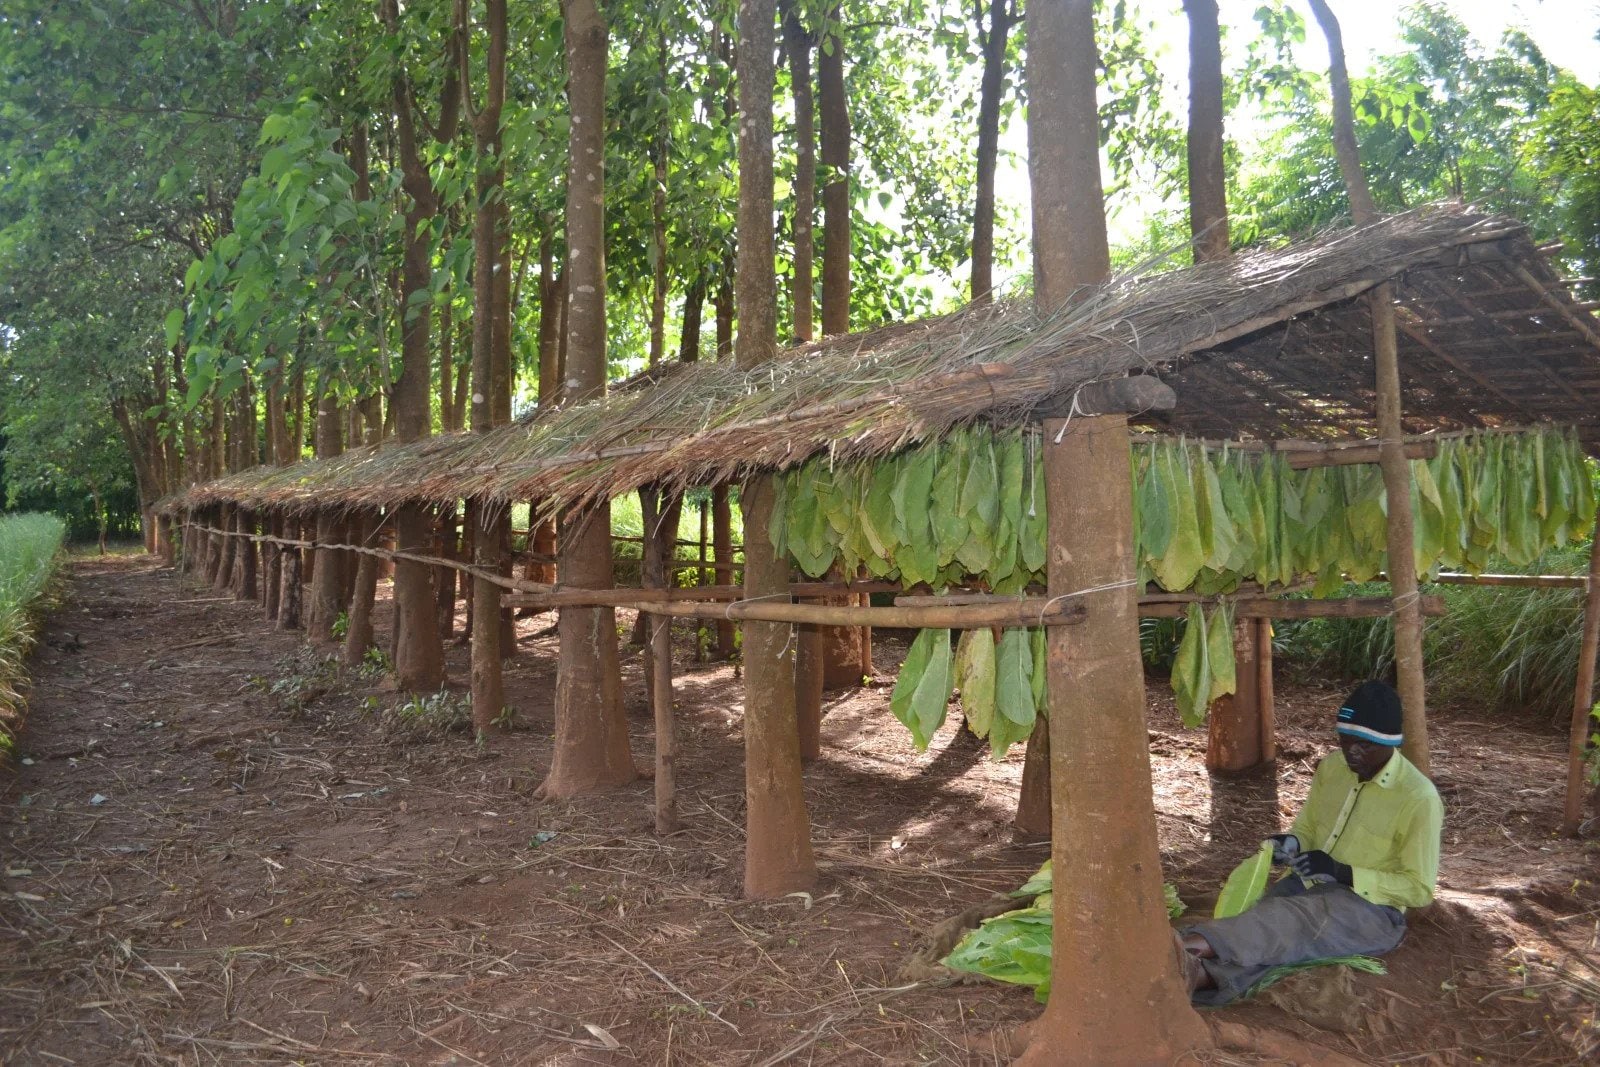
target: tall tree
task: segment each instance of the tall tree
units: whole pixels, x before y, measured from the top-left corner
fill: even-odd
[[[1190,223],[1196,262],[1223,259],[1229,254],[1229,231],[1223,151],[1224,133],[1223,80],[1217,0],[1183,0],[1189,24],[1190,77],[1189,116],[1187,148]]]
[[[1050,720],[1072,743],[1053,746],[1051,757],[1054,886],[1051,995],[1021,1064],[1164,1064],[1207,1042],[1205,1027],[1188,1002],[1164,905],[1148,749],[1133,564],[1129,445],[1124,416],[1080,418],[1045,436],[1046,447],[1063,451],[1046,457],[1046,486],[1051,520],[1049,582],[1052,596],[1081,591],[1095,621],[1092,632],[1068,637],[1060,627],[1049,631],[1047,700]],[[1027,9],[1028,144],[1033,206],[1035,300],[1040,316],[1057,315],[1081,289],[1106,280],[1110,267],[1100,180],[1093,0],[1031,0]],[[1094,489],[1080,492],[1060,477],[1064,463]]]
[[[838,4],[831,6],[824,17],[817,64],[818,80],[818,100],[821,116],[820,148],[825,177],[822,193],[824,224],[822,296],[822,332],[826,335],[844,334],[850,331],[851,267],[851,135],[849,103],[846,90],[841,14]]]
[[[995,207],[995,175],[998,157],[1001,105],[1005,90],[1007,53],[1010,30],[1017,20],[1015,0],[989,0],[986,25],[984,21],[984,7],[980,0],[974,6],[974,21],[983,61],[976,156],[976,193],[972,233],[970,298],[974,303],[987,304],[992,298],[993,280]]]
[[[796,0],[784,0],[781,4],[784,52],[787,58],[795,125],[795,168],[792,237],[793,242],[791,302],[793,310],[793,337],[798,342],[808,342],[814,338],[814,236],[816,156],[815,107],[812,79],[812,55],[815,44],[813,36],[802,23]]]
[[[747,821],[744,886],[747,897],[765,898],[808,889],[816,879],[804,793],[795,698],[793,645],[789,625],[746,621],[744,625],[746,793]],[[775,22],[774,0],[740,0],[738,19],[739,167],[740,182],[736,292],[738,323],[736,364],[750,370],[774,358],[777,350],[774,248],[773,105]],[[744,592],[751,599],[787,591],[791,568],[763,536],[746,536]],[[759,473],[746,484],[742,493],[746,531],[766,530],[775,503],[771,477]]]
[[[576,403],[606,395],[606,349],[605,142],[608,27],[596,0],[564,0],[570,128],[566,221],[568,255],[567,352],[562,402]],[[620,691],[615,614],[611,608],[564,608],[560,612],[555,751],[541,793],[559,798],[595,788],[628,783],[636,777]],[[586,510],[562,514],[558,535],[558,582],[578,588],[609,588],[613,583],[610,506],[607,501]]]

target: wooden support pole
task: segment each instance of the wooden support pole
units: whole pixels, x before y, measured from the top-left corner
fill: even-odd
[[[671,616],[833,626],[855,626],[868,625],[910,629],[973,628],[980,626],[1020,627],[1076,625],[1087,618],[1086,606],[1075,599],[1019,598],[1009,604],[914,607],[858,607],[853,605],[800,604],[754,599],[722,605],[681,601],[643,602],[629,605],[643,612]]]
[[[496,732],[496,721],[504,709],[502,612],[497,605],[498,587],[481,576],[471,578],[473,598],[470,635],[471,716],[475,734],[482,738]],[[473,562],[480,571],[493,572],[501,567],[502,530],[507,520],[502,506],[477,498],[467,501],[465,518],[472,530]],[[445,536],[447,542],[455,541],[454,513],[447,513]],[[454,584],[455,572],[442,569],[438,575]],[[453,616],[454,597],[452,593],[450,605]]]
[[[1258,697],[1255,637],[1258,620],[1248,617],[1241,619],[1236,616],[1233,631],[1233,648],[1236,664],[1236,693],[1222,696],[1212,704],[1207,717],[1208,739],[1205,760],[1207,770],[1214,774],[1232,774],[1248,770],[1262,762],[1260,712]]]
[[[1414,557],[1410,461],[1405,457],[1396,330],[1392,286],[1388,282],[1373,288],[1370,301],[1376,371],[1377,420],[1380,437],[1380,462],[1386,493],[1387,568],[1394,597],[1394,633],[1397,680],[1403,711],[1404,754],[1424,775],[1430,772],[1430,751],[1427,732],[1423,648],[1423,617]]]
[[[671,626],[670,617],[640,615],[648,619],[649,633],[645,646],[646,662],[655,728],[655,772],[654,783],[656,832],[663,836],[676,833],[680,827],[675,791],[676,734],[673,702]],[[644,544],[643,577],[647,588],[665,590],[669,579],[666,564],[667,549],[662,537],[646,536]],[[664,495],[648,485],[639,490],[644,530],[656,530]]]
[[[1264,599],[1239,600],[1234,602],[1235,618],[1296,619],[1325,618],[1372,618],[1389,616],[1396,611],[1394,601],[1385,597],[1356,597],[1352,598],[1292,600]],[[1182,602],[1141,603],[1137,610],[1141,617],[1176,618],[1186,615],[1187,605]],[[1442,596],[1422,594],[1415,603],[1423,616],[1433,617],[1443,616],[1448,608]]]
[[[1275,762],[1277,752],[1273,668],[1272,629],[1271,620],[1257,617],[1253,621],[1254,629],[1255,659],[1257,671],[1257,696],[1261,735],[1260,750],[1262,763]]]
[[[824,630],[816,624],[801,624],[796,627],[796,644],[795,679],[797,723],[802,761],[810,761],[819,757],[821,750],[821,727],[824,684]]]
[[[500,598],[503,606],[545,611],[565,607],[607,607],[632,606],[641,602],[736,600],[744,597],[743,586],[708,586],[697,587],[588,589],[568,589],[545,593],[507,593]]]
[[[1047,636],[1047,703],[1052,727],[1061,742],[1052,746],[1054,917],[1051,997],[1035,1031],[1073,1036],[1080,1048],[1044,1050],[1036,1037],[1022,1063],[1166,1063],[1180,1050],[1204,1043],[1205,1026],[1191,1008],[1178,967],[1164,900],[1149,756],[1143,666],[1140,655],[1133,547],[1130,449],[1125,416],[1102,416],[1046,421],[1043,441],[1045,486],[1048,505],[1047,574],[1052,596],[1080,591],[1095,624],[1074,630],[1052,629]],[[1087,1034],[1082,1020],[1096,1020],[1104,1033]]]
[[[1600,522],[1597,522],[1590,558],[1588,592],[1585,600],[1582,635],[1580,644],[1569,747],[1569,760],[1562,831],[1569,836],[1577,836],[1581,821],[1584,779],[1584,759],[1590,726],[1590,711],[1594,703],[1594,689],[1597,653],[1600,649]]]
[[[354,587],[347,612],[347,627],[344,642],[343,659],[346,666],[355,667],[363,663],[374,638],[373,613],[380,558],[368,553],[361,553],[356,563]],[[379,539],[384,523],[380,513],[359,513],[350,519],[348,532],[352,539],[363,544],[373,544]]]

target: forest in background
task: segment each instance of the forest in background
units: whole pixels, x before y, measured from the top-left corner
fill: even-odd
[[[130,533],[155,499],[183,485],[260,462],[286,462],[364,442],[467,428],[473,394],[486,396],[482,422],[493,425],[561,400],[570,260],[564,215],[570,128],[563,12],[555,1],[513,5],[457,0],[372,4],[218,0],[68,6],[21,0],[0,17],[0,501],[62,513],[80,538],[102,523]],[[947,310],[994,288],[1026,289],[1026,217],[994,187],[1012,125],[1022,123],[1023,22],[1016,2],[791,0],[778,6],[775,224],[779,338],[787,343]],[[664,361],[720,358],[732,350],[738,110],[732,0],[660,5],[617,0],[604,5],[604,365],[613,379]],[[1397,49],[1378,58],[1354,87],[1362,157],[1381,209],[1454,196],[1526,219],[1539,241],[1563,241],[1569,273],[1594,276],[1600,237],[1600,93],[1548,63],[1526,35],[1476,42],[1442,4],[1407,8]],[[1260,4],[1251,35],[1221,33],[1225,128],[1249,133],[1223,142],[1232,246],[1275,241],[1340,221],[1348,209],[1329,143],[1326,72],[1295,62],[1308,23],[1300,4]],[[1186,86],[1167,85],[1150,49],[1158,25],[1209,5],[1143,2],[1099,4],[1102,145],[1110,211],[1122,213],[1118,266],[1187,261]],[[403,380],[427,412],[396,423]],[[428,364],[427,382],[402,372],[408,342]]]

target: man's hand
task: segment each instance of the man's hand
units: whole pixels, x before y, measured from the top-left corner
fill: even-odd
[[[1337,862],[1326,852],[1319,849],[1299,854],[1292,858],[1291,865],[1294,871],[1302,877],[1312,882],[1335,882],[1347,886],[1353,886],[1353,872],[1350,865]]]
[[[1276,865],[1288,865],[1299,853],[1300,843],[1296,835],[1287,833],[1271,835],[1267,840],[1272,843],[1272,862]]]

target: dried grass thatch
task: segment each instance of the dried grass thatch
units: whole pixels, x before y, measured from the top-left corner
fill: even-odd
[[[743,372],[728,362],[691,365],[658,380],[481,435],[457,435],[357,451],[284,469],[257,468],[193,489],[174,503],[191,506],[227,501],[258,508],[377,507],[412,501],[541,499],[547,507],[583,505],[655,482],[675,488],[738,480],[758,470],[780,469],[825,451],[842,460],[885,455],[980,419],[1003,425],[1027,421],[1039,406],[1094,381],[1134,373],[1156,373],[1175,384],[1181,408],[1153,425],[1233,436],[1338,436],[1371,429],[1370,340],[1345,321],[1365,314],[1359,295],[1380,282],[1401,279],[1402,322],[1424,339],[1403,348],[1410,430],[1595,416],[1600,409],[1600,331],[1591,337],[1547,307],[1559,283],[1517,222],[1448,204],[1415,211],[1290,245],[1167,273],[1140,272],[1116,278],[1059,313],[1041,320],[1025,298],[796,347],[762,368]],[[1429,317],[1463,322],[1478,336],[1472,301],[1493,296],[1466,291],[1480,275],[1496,285],[1519,269],[1539,284],[1517,290],[1537,308],[1495,319],[1517,337],[1564,341],[1585,372],[1580,388],[1564,383],[1566,407],[1525,383],[1562,375],[1515,351],[1487,371],[1432,350]],[[1425,274],[1433,288],[1408,300],[1405,279]],[[1498,385],[1482,388],[1482,374],[1499,375]]]

